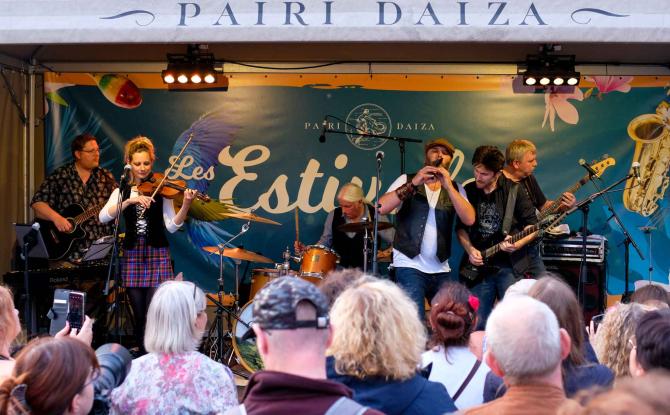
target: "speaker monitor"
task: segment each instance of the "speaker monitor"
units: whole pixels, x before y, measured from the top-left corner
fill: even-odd
[[[578,289],[581,261],[570,261],[558,259],[553,259],[544,261],[547,270],[558,274],[563,277],[564,281],[570,285],[577,296],[580,303],[582,305],[585,323],[587,324],[593,316],[604,312],[605,302],[606,263],[587,263],[587,272],[583,282],[581,293]]]

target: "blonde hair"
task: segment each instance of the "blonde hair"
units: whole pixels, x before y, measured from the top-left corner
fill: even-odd
[[[342,199],[348,202],[357,202],[361,201],[365,202],[365,196],[362,188],[358,185],[350,182],[343,185],[340,189],[337,196],[338,199]]]
[[[12,333],[11,330],[15,325],[14,320],[14,310],[15,308],[11,291],[7,287],[0,285],[0,345],[4,342],[8,344],[12,342],[13,338],[17,333]]]
[[[152,142],[148,137],[144,136],[137,136],[127,142],[124,149],[124,154],[125,160],[128,164],[132,160],[132,156],[136,153],[143,152],[147,152],[149,155],[152,162],[156,159],[154,146]]]
[[[356,285],[346,290],[336,299],[330,315],[333,326],[333,340],[328,352],[335,357],[335,368],[338,373],[362,378],[371,377],[382,377],[397,380],[405,380],[414,376],[421,361],[421,353],[425,350],[426,340],[425,328],[418,317],[417,306],[398,286],[391,282],[383,280],[377,280]]]
[[[506,162],[509,166],[514,161],[521,161],[524,156],[527,152],[537,152],[536,147],[531,141],[523,139],[514,140],[507,146],[505,154]]]
[[[635,329],[644,313],[652,309],[637,303],[630,303],[628,304],[619,304],[614,308],[607,312],[592,341],[598,360],[613,371],[616,377],[630,376],[629,363],[629,356],[632,348],[628,340],[634,336]]]
[[[199,313],[204,312],[206,307],[205,296],[202,290],[191,282],[183,281],[166,281],[160,285],[153,297],[148,310],[144,342],[146,350],[153,353],[182,353],[198,349],[203,332],[196,327],[196,320]]]

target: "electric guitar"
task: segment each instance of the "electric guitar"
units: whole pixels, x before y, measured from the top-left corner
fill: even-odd
[[[510,243],[515,243],[537,231],[534,239],[541,237],[547,229],[550,229],[556,226],[569,214],[566,212],[556,216],[556,213],[560,205],[560,200],[558,199],[542,210],[538,216],[538,223],[526,229],[511,236]],[[487,260],[501,251],[500,247],[504,240],[480,252],[485,265],[477,266],[470,263],[468,257],[464,255],[459,267],[461,276],[467,280],[474,281],[481,276],[494,273],[498,271],[499,267],[486,264]],[[590,166],[596,173],[598,178],[609,167],[615,165],[615,160],[610,157],[606,157],[602,161],[594,163]],[[590,180],[590,175],[588,174],[583,177],[566,191],[570,193],[574,193]]]
[[[79,204],[72,204],[59,213],[72,224],[72,230],[69,232],[62,232],[58,230],[53,222],[47,220],[37,219],[37,221],[40,225],[40,232],[44,240],[50,260],[60,260],[67,256],[75,242],[86,237],[86,232],[80,225],[93,217],[98,215],[100,211],[104,206],[106,202],[103,202],[86,210]]]

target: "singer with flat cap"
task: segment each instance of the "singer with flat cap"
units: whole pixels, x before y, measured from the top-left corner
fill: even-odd
[[[340,257],[339,266],[346,268],[363,268],[364,260],[364,229],[354,232],[345,232],[340,229],[341,225],[366,222],[370,230],[374,219],[374,208],[366,199],[362,188],[354,183],[346,183],[340,189],[336,198],[339,206],[329,213],[324,224],[323,232],[317,244],[332,248]],[[389,244],[393,241],[394,229],[379,230],[380,238]],[[302,253],[306,247],[299,241],[295,241],[294,248],[297,253]],[[381,215],[378,221],[388,223],[388,217]],[[372,242],[367,245],[372,248]]]
[[[451,251],[451,241],[455,215],[464,223],[473,224],[475,219],[475,211],[467,199],[463,187],[452,179],[448,170],[454,154],[454,147],[446,138],[436,138],[425,145],[425,155],[424,166],[416,173],[400,175],[390,186],[388,192],[380,198],[380,213],[386,214],[397,208],[396,221],[396,231],[393,246],[393,264],[396,274],[397,282],[417,304],[420,318],[425,319],[424,298],[431,299],[445,281],[449,280],[451,268],[448,262]]]

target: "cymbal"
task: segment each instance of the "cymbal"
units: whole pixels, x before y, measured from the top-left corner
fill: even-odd
[[[221,216],[253,221],[256,222],[265,223],[275,225],[281,225],[281,223],[265,218],[259,216],[252,213],[242,212],[236,212],[234,213],[222,213]]]
[[[222,255],[230,258],[253,262],[262,263],[272,263],[275,262],[271,259],[247,250],[240,248],[224,248]],[[219,246],[206,246],[202,248],[205,251],[215,254],[219,254]]]
[[[337,227],[338,230],[344,232],[358,232],[363,231],[366,229],[369,231],[373,231],[374,226],[374,222],[363,221],[365,222],[354,222],[346,223]],[[387,229],[394,227],[390,222],[379,221],[378,224],[378,229],[379,231]]]

